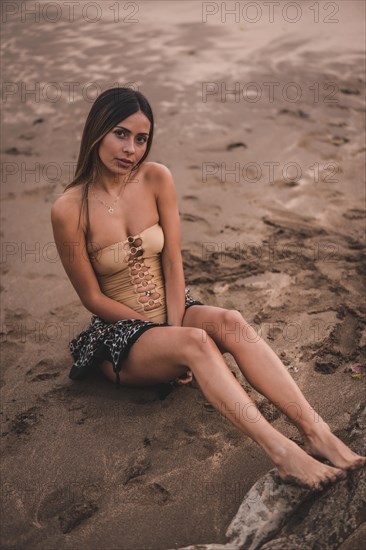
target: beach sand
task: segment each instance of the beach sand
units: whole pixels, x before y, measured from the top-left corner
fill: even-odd
[[[64,4],[60,1],[61,18],[52,7],[35,21],[23,14],[8,14],[3,27],[2,50],[3,63],[2,220],[2,366],[1,370],[2,426],[2,548],[163,550],[195,543],[225,542],[225,531],[248,489],[274,465],[259,447],[210,405],[195,382],[168,392],[166,386],[118,390],[99,373],[77,383],[67,378],[72,362],[66,343],[89,323],[91,314],[82,306],[61,265],[54,247],[49,207],[71,179],[85,119],[97,93],[114,85],[131,83],[149,97],[156,119],[156,134],[149,160],[163,163],[172,170],[179,197],[185,278],[193,296],[206,304],[239,310],[279,355],[311,404],[343,440],[349,442],[348,423],[357,406],[365,406],[365,372],[357,379],[344,369],[354,363],[366,364],[366,308],[363,304],[365,273],[365,144],[364,3],[338,2],[339,12],[332,17],[320,1],[320,22],[315,24],[310,2],[301,2],[301,20],[291,23],[278,14],[270,24],[265,7],[258,23],[213,15],[202,21],[202,2],[149,2],[131,3],[139,8],[137,13],[120,3],[119,21],[109,2],[99,2],[101,17],[95,24],[85,19],[79,2],[72,22]],[[225,361],[274,426],[299,443],[298,431],[267,400],[248,385],[231,355],[224,354]],[[357,530],[341,549],[357,548]],[[324,21],[326,15],[339,22]]]

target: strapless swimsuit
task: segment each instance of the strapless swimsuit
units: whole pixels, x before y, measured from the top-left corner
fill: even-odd
[[[164,234],[161,225],[157,223],[134,236],[130,236],[125,240],[89,253],[90,260],[97,277],[102,292],[109,297],[126,305],[149,318],[150,321],[132,318],[110,323],[96,315],[92,316],[88,327],[71,340],[68,345],[74,361],[68,376],[74,380],[82,378],[92,369],[105,359],[111,362],[116,376],[117,388],[120,384],[119,373],[122,367],[122,360],[126,358],[131,347],[142,333],[154,327],[168,326],[164,279],[162,268],[161,255],[164,244]],[[190,287],[185,287],[185,308],[195,305],[204,305],[201,301],[194,299],[190,293]]]

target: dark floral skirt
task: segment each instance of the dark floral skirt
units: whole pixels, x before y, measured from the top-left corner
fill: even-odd
[[[121,362],[128,354],[129,350],[132,345],[138,338],[142,334],[147,330],[154,327],[169,326],[169,323],[158,323],[150,321],[135,319],[124,319],[113,323],[109,323],[98,316],[93,315],[89,326],[68,343],[74,361],[69,374],[69,378],[76,380],[83,378],[86,374],[97,367],[99,363],[106,359],[112,363],[116,378],[117,388],[120,384],[119,373],[121,369]],[[185,305],[186,309],[192,305],[204,305],[203,303],[191,297],[189,287],[185,287]]]

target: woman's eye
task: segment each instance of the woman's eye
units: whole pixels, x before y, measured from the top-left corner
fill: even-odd
[[[115,131],[115,134],[119,136],[120,137],[122,136],[120,135],[124,134],[124,131],[123,130],[119,130]]]
[[[117,136],[121,138],[126,136],[125,131],[120,129],[114,132]],[[144,136],[140,136],[142,137],[137,138],[137,140],[139,144],[144,144],[146,141],[147,143],[147,138]]]

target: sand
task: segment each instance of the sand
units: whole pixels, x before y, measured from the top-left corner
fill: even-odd
[[[156,118],[156,137],[149,159],[167,165],[173,173],[179,197],[185,277],[193,296],[207,304],[239,310],[280,356],[307,398],[334,431],[347,441],[346,427],[354,410],[365,402],[365,374],[355,379],[344,368],[353,363],[365,364],[366,343],[364,294],[365,192],[365,142],[364,3],[339,1],[336,16],[320,2],[320,21],[316,24],[310,2],[301,2],[302,16],[293,24],[278,14],[272,24],[262,2],[263,16],[255,23],[217,13],[202,23],[202,2],[138,2],[138,13],[120,3],[120,21],[107,2],[99,2],[100,18],[95,24],[81,15],[86,2],[78,2],[72,22],[65,3],[59,2],[60,14],[46,2],[26,2],[38,11],[38,20],[22,15],[20,2],[7,3],[19,8],[16,14],[7,13],[3,28],[2,252],[2,362],[1,375],[3,548],[163,550],[195,543],[224,542],[224,533],[248,489],[273,466],[261,449],[209,405],[195,382],[167,393],[166,386],[118,390],[98,373],[79,383],[67,378],[72,362],[66,343],[89,323],[90,313],[83,308],[56,255],[50,220],[50,206],[71,178],[85,118],[97,93],[117,84],[132,83],[150,99]],[[299,442],[296,429],[246,382],[231,355],[224,354],[225,361],[276,428]],[[90,7],[89,19],[96,16]]]

